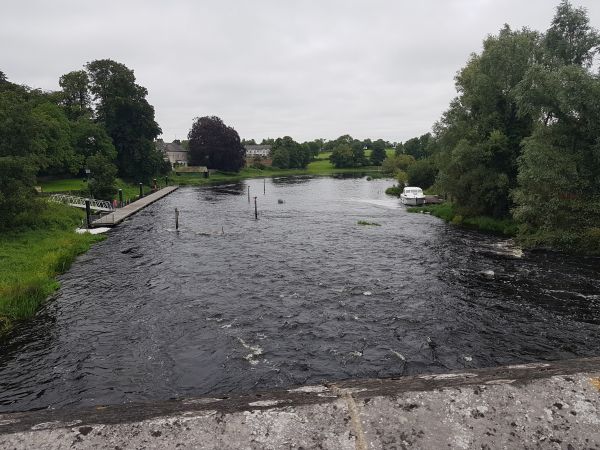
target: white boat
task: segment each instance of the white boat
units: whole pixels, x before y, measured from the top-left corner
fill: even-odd
[[[421,188],[417,187],[405,187],[400,197],[403,204],[413,206],[419,206],[425,204],[425,197]]]

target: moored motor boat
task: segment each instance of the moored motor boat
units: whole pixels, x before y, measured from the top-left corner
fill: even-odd
[[[425,197],[421,188],[417,187],[405,187],[400,197],[403,204],[413,206],[419,206],[425,204]]]

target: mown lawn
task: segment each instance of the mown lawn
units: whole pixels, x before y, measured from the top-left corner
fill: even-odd
[[[57,204],[49,204],[40,212],[36,222],[36,228],[1,233],[0,238],[0,336],[4,335],[13,327],[15,322],[33,316],[43,301],[60,286],[55,277],[69,268],[76,256],[87,251],[92,244],[103,239],[102,235],[76,234],[74,229],[82,223],[83,211]]]
[[[71,193],[72,195],[83,196],[87,196],[87,183],[80,178],[65,178],[61,179],[40,181],[39,184],[42,189],[42,193],[50,194],[53,193]],[[139,184],[132,182],[128,182],[118,178],[116,180],[116,189],[122,189],[124,200],[128,199],[132,201],[138,198],[139,194]],[[157,182],[160,187],[164,187],[166,182],[164,177],[158,177]],[[147,184],[143,184],[143,190],[144,194],[148,194],[151,190],[151,186]],[[111,198],[118,200],[118,190]]]
[[[61,179],[44,181],[40,181],[39,184],[41,187],[43,193],[72,192],[86,190],[87,188],[87,183],[80,178],[64,178],[66,179]]]

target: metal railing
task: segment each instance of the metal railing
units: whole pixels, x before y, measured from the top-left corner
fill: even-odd
[[[86,200],[90,200],[90,209],[98,211],[110,212],[114,211],[114,209],[111,202],[103,200],[91,199],[69,195],[63,194],[52,194],[49,199],[53,202],[60,203],[79,208],[86,209]]]

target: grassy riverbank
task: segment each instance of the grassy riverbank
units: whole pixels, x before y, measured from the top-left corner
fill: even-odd
[[[169,184],[198,186],[240,181],[244,179],[292,176],[310,175],[315,176],[323,176],[341,174],[368,174],[376,179],[381,172],[381,166],[370,166],[336,169],[329,160],[330,153],[325,152],[320,154],[318,158],[308,164],[307,169],[281,169],[270,167],[261,169],[246,167],[237,172],[212,172],[209,178],[204,178],[203,174],[186,173],[178,175],[174,173],[168,174]],[[87,189],[87,183],[80,178],[59,179],[40,181],[42,192],[47,194],[61,192],[84,196]],[[117,179],[116,188],[123,190],[124,199],[135,200],[139,194],[139,184]],[[165,176],[157,177],[157,181],[160,187],[165,187]],[[152,187],[148,185],[143,185],[144,193],[148,193]],[[117,199],[116,193],[112,198]]]
[[[54,277],[67,270],[77,255],[84,253],[93,243],[103,239],[102,235],[78,234],[73,230],[82,222],[83,214],[80,210],[56,204],[47,204],[36,218],[35,226],[5,233],[0,236],[0,336],[4,335],[13,327],[15,322],[33,316],[43,301],[60,286]]]
[[[87,196],[87,184],[82,178],[61,178],[63,179],[43,180],[38,183],[42,189],[42,193],[46,194],[57,193],[70,193],[77,196]],[[123,190],[124,199],[128,199],[133,200],[139,196],[139,184],[125,181],[121,179],[117,178],[115,188]],[[144,194],[150,192],[151,186],[147,185],[143,185]],[[164,177],[159,177],[157,180],[162,187],[165,183]],[[116,193],[112,198],[117,199],[118,195]]]
[[[240,181],[244,179],[308,175],[317,176],[323,176],[341,174],[375,174],[380,172],[380,166],[369,166],[354,168],[335,169],[328,160],[318,160],[310,163],[306,169],[280,169],[268,167],[264,169],[248,168],[244,168],[237,173],[216,172],[211,174],[209,178],[205,178],[200,174],[189,174],[171,175],[169,178],[173,184],[182,185],[205,185]]]
[[[508,218],[502,219],[498,219],[486,216],[464,217],[456,212],[455,208],[452,203],[446,202],[446,203],[407,208],[407,212],[418,213],[428,213],[444,220],[449,223],[467,228],[489,233],[513,237],[517,235],[517,225],[513,220]]]

